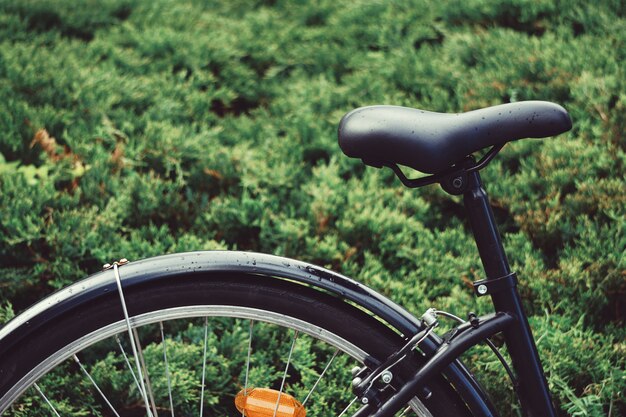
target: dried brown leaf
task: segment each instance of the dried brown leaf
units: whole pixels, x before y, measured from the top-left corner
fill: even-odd
[[[32,148],[37,144],[42,148],[49,158],[55,161],[59,160],[62,156],[57,153],[57,143],[55,138],[49,135],[46,129],[39,129],[35,134],[29,146]]]
[[[215,170],[207,168],[204,168],[204,173],[210,176],[219,180],[223,179],[223,177],[221,173]]]

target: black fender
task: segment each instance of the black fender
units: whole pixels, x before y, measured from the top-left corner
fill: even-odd
[[[294,281],[322,289],[357,304],[388,324],[407,339],[422,329],[421,322],[407,311],[384,296],[354,280],[324,268],[300,261],[267,254],[233,251],[200,251],[165,255],[127,263],[118,268],[123,289],[155,281],[196,274],[232,272]],[[109,269],[94,274],[83,280],[56,292],[32,306],[0,329],[0,355],[19,344],[47,322],[103,295],[118,291],[113,269]],[[464,399],[475,416],[495,416],[494,409],[487,396],[473,376],[460,362],[456,361],[444,371],[444,375]],[[427,356],[433,355],[441,341],[437,336],[433,336],[420,346]]]

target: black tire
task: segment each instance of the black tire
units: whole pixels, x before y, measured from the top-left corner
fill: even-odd
[[[316,289],[288,281],[269,277],[238,273],[213,273],[179,275],[173,278],[133,286],[124,293],[130,317],[138,317],[150,313],[192,306],[232,306],[253,309],[263,312],[277,313],[285,317],[299,320],[336,335],[367,353],[366,363],[381,361],[403,344],[402,338],[388,327],[370,315],[338,298]],[[4,353],[0,360],[0,397],[4,403],[0,403],[0,413],[8,406],[4,396],[13,389],[35,368],[50,358],[67,349],[70,344],[93,332],[124,320],[118,294],[109,290],[100,294],[92,301],[74,306],[60,316],[49,319],[38,317],[44,325],[39,330]],[[470,415],[463,400],[444,378],[440,377],[428,385],[433,394],[422,402],[434,417]],[[395,381],[402,381],[400,375]]]

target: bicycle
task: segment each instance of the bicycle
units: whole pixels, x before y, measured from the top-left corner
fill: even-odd
[[[76,386],[86,385],[95,399],[88,407],[105,415],[149,415],[202,412],[209,406],[213,413],[239,413],[243,416],[304,416],[307,412],[318,415],[387,417],[411,411],[420,416],[497,415],[488,397],[458,356],[485,340],[505,365],[519,397],[522,410],[530,416],[556,416],[535,344],[516,288],[517,276],[511,271],[479,173],[509,141],[530,137],[541,138],[561,134],[572,127],[567,111],[550,102],[531,101],[511,103],[458,114],[444,114],[393,106],[362,107],[345,115],[339,124],[339,143],[344,153],[376,168],[390,167],[405,186],[414,188],[438,182],[447,193],[462,196],[487,279],[473,283],[476,296],[491,296],[495,312],[483,316],[469,315],[467,321],[445,312],[429,309],[419,319],[385,297],[359,283],[332,271],[299,261],[266,254],[226,251],[173,254],[131,262],[125,259],[103,266],[103,270],[42,300],[0,329],[0,413],[15,412],[24,396],[32,403],[36,397],[54,416],[71,407],[64,399],[55,399],[57,374],[66,375],[71,368],[76,374]],[[512,362],[512,371],[489,339],[501,332]],[[461,323],[440,337],[435,331],[441,317],[451,317]],[[192,370],[178,370],[179,350],[192,352]],[[189,404],[172,396],[182,385],[198,403]],[[428,175],[415,179],[408,179],[398,165],[404,165]],[[75,401],[87,401],[88,395],[73,395],[74,385],[63,387]],[[478,161],[471,155],[489,148]],[[108,374],[110,383],[99,377]],[[321,390],[331,393],[321,397]]]

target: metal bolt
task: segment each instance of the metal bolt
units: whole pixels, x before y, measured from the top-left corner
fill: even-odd
[[[392,373],[390,371],[386,371],[381,374],[381,379],[385,384],[389,384],[391,381],[393,377]]]
[[[102,270],[105,270],[110,268],[111,266],[111,264],[107,263],[102,266]]]
[[[486,285],[482,284],[478,286],[477,291],[479,294],[483,295],[487,293],[487,289]]]
[[[121,265],[125,264],[129,262],[128,259],[124,258],[122,258],[118,263]]]
[[[362,380],[363,379],[359,377],[352,379],[352,386],[356,388],[357,387],[361,384]]]
[[[434,308],[429,308],[421,317],[421,318],[427,326],[430,326],[437,322],[437,318],[436,311]]]
[[[361,370],[362,369],[358,366],[356,366],[351,369],[351,374],[353,377],[357,375]]]
[[[367,397],[363,397],[362,396],[361,401],[364,404],[368,404],[369,402],[368,398]]]
[[[478,328],[480,323],[479,319],[474,312],[470,312],[468,315],[468,320],[473,328]]]
[[[453,179],[452,184],[456,189],[461,188],[463,184],[463,180],[460,176]]]

